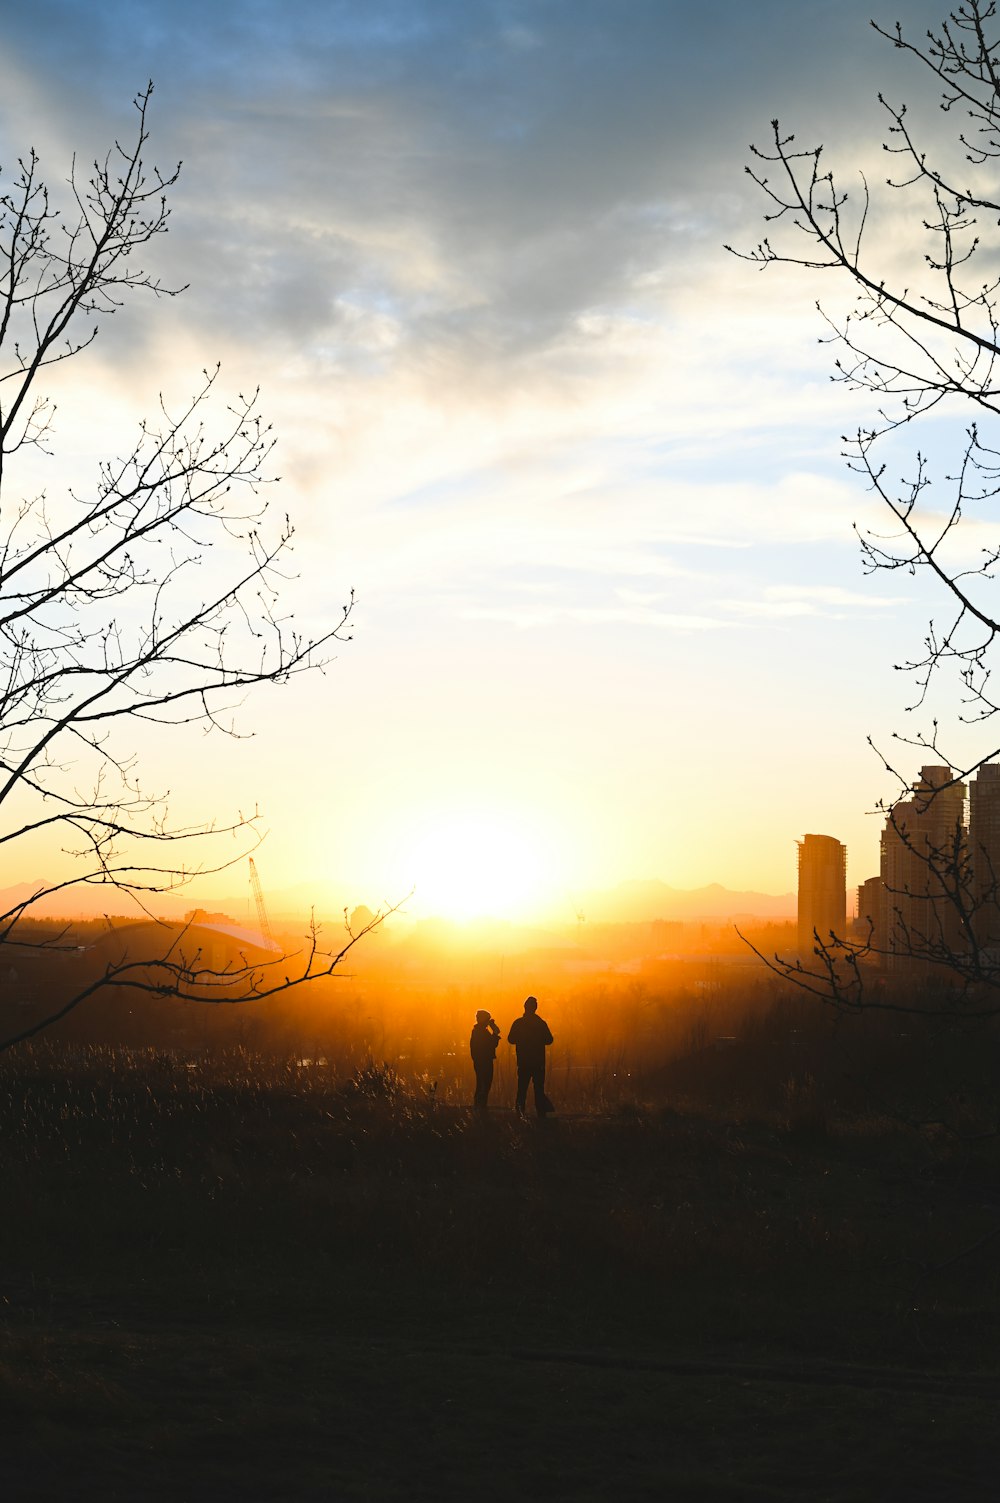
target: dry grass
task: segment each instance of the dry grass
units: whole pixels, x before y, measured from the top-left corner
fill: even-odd
[[[829,1499],[888,1495],[891,1455],[898,1450],[912,1498],[939,1496],[949,1465],[970,1499],[995,1462],[989,1411],[1000,1391],[995,1362],[1000,1290],[992,1231],[1000,1224],[1000,1144],[982,1132],[993,1105],[970,1088],[929,1119],[907,1119],[904,1098],[924,1100],[928,1084],[917,1071],[892,1089],[875,1045],[865,1078],[884,1075],[882,1110],[866,1084],[849,1111],[830,1064],[813,1071],[808,1046],[794,1045],[795,1069],[761,1028],[752,1038],[679,1056],[660,1077],[612,1091],[609,1080],[591,1081],[606,1103],[539,1126],[499,1110],[484,1120],[374,1059],[348,1069],[233,1051],[196,1061],[160,1052],[44,1046],[11,1056],[0,1068],[6,1319],[0,1389],[17,1434],[6,1455],[18,1498],[66,1496],[89,1444],[95,1496],[286,1498],[510,1497],[506,1467],[519,1466],[534,1495],[576,1498],[685,1496],[787,1498],[804,1496],[810,1466],[839,1457],[843,1485],[829,1484]]]

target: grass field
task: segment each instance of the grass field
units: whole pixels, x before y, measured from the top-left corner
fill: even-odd
[[[996,1496],[1000,1237],[1000,1150],[994,1133],[818,1111],[807,1089],[785,1090],[780,1109],[732,1112],[689,1096],[522,1123],[500,1108],[484,1121],[376,1068],[352,1080],[238,1053],[199,1063],[156,1053],[47,1047],[12,1054],[0,1069],[3,1313],[0,1380],[5,1498],[212,1499],[991,1499]]]

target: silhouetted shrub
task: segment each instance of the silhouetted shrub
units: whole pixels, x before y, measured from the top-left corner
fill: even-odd
[[[362,1066],[357,1069],[345,1088],[345,1094],[383,1100],[394,1100],[409,1093],[401,1076],[386,1062],[378,1064],[370,1057]]]

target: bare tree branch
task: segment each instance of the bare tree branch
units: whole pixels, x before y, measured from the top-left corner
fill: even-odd
[[[267,506],[274,435],[260,413],[257,391],[219,402],[219,368],[205,371],[191,398],[177,406],[162,395],[155,417],[143,422],[125,451],[59,494],[19,495],[19,460],[29,451],[52,453],[55,411],[45,386],[46,371],[85,352],[104,321],[138,293],[172,297],[180,292],[145,269],[139,257],[168,230],[168,198],[181,167],[164,172],[146,162],[151,83],[135,97],[136,131],[83,174],[73,162],[63,208],[51,197],[34,150],[21,159],[0,201],[0,812],[0,845],[9,851],[32,835],[61,832],[71,870],[0,913],[0,941],[16,945],[19,926],[41,899],[70,894],[76,886],[109,886],[140,903],[241,858],[260,840],[257,814],[176,826],[164,795],[148,790],[138,777],[133,731],[139,722],[240,735],[234,714],[249,691],[325,665],[334,643],[349,640],[351,597],[318,632],[303,631],[281,606],[295,533],[287,517],[272,525]],[[132,961],[64,999],[43,1018],[0,1044],[0,1049],[33,1035],[79,1006],[98,986],[129,985],[151,993],[233,1000],[240,981],[247,996],[270,995],[333,969],[361,935],[320,963],[314,941],[293,976],[258,986],[256,968],[219,973],[217,997],[208,967],[179,959],[176,940],[156,963]],[[243,834],[239,848],[219,857],[218,838]]]
[[[888,131],[882,145],[892,169],[879,191],[860,173],[857,194],[824,162],[822,145],[804,149],[773,119],[767,148],[752,147],[747,173],[765,197],[764,220],[775,229],[742,256],[763,271],[791,265],[824,274],[850,296],[843,313],[820,312],[837,353],[834,379],[872,398],[873,420],[844,441],[847,461],[880,503],[889,523],[885,531],[857,530],[864,568],[926,575],[945,604],[940,617],[930,621],[922,647],[895,667],[911,675],[917,688],[911,709],[924,708],[936,679],[957,692],[956,720],[983,726],[1000,710],[992,681],[1000,624],[996,587],[1000,533],[983,547],[980,532],[995,525],[1000,473],[1000,275],[997,271],[997,164],[1000,160],[1000,26],[996,0],[966,0],[917,42],[897,22],[890,30],[872,22],[876,34],[922,66],[940,88],[940,130],[914,127],[906,107],[879,95]],[[765,959],[775,972],[834,1005],[979,1019],[1000,1015],[1000,846],[959,820],[932,818],[969,778],[999,756],[996,732],[973,762],[944,754],[936,720],[930,730],[896,738],[933,756],[933,783],[914,787],[883,757],[903,796],[883,807],[882,919],[862,938],[816,933],[811,957]],[[916,448],[908,468],[893,474],[882,440],[915,423],[956,410],[972,413],[957,461],[949,468]],[[909,989],[891,986],[893,968],[905,961],[912,971]],[[908,229],[902,237],[895,222],[902,208]],[[886,232],[882,221],[888,204],[895,219]],[[892,879],[894,862],[906,876]]]

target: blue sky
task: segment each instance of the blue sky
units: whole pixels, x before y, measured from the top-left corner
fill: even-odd
[[[831,384],[809,277],[756,271],[721,248],[760,238],[760,206],[743,171],[749,140],[765,141],[775,114],[805,142],[824,138],[845,167],[876,161],[882,134],[876,89],[905,98],[928,92],[869,28],[867,3],[585,3],[77,4],[40,2],[5,15],[0,74],[0,162],[34,143],[52,182],[130,128],[130,98],[152,76],[151,156],[164,167],[184,158],[169,237],[156,248],[156,271],[191,290],[178,300],[132,304],[60,387],[62,426],[54,473],[80,472],[161,389],[181,396],[216,358],[233,390],[258,381],[279,438],[277,508],[290,511],[299,535],[294,602],[302,620],[322,624],[353,586],[358,594],[355,639],[323,679],[250,702],[242,713],[253,739],[199,748],[200,786],[177,781],[184,751],[149,745],[181,799],[260,803],[271,832],[257,862],[271,886],[324,883],[372,905],[421,879],[422,824],[517,828],[526,866],[542,869],[553,892],[654,875],[678,886],[794,887],[795,839],[810,829],[847,840],[854,882],[877,866],[876,799],[893,791],[866,745],[906,721],[907,685],[893,672],[929,611],[910,580],[863,576],[850,524],[872,517],[870,501],[840,459],[840,435],[865,418],[865,405]],[[922,2],[906,4],[905,21],[919,31],[940,13]]]

